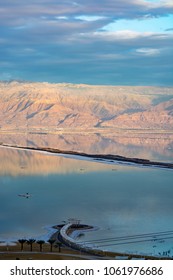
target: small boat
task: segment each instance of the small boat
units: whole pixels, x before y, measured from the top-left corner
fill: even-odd
[[[31,197],[31,194],[27,193],[23,194],[18,194],[18,196],[27,198]]]

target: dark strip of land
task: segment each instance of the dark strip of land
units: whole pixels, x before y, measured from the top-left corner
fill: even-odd
[[[164,168],[173,169],[173,163],[163,162],[151,161],[146,159],[136,158],[124,157],[124,156],[108,154],[89,154],[81,152],[71,151],[66,150],[66,151],[58,149],[53,148],[39,147],[32,147],[15,145],[1,144],[0,145],[0,146],[7,147],[22,149],[30,150],[35,151],[42,151],[57,154],[62,154],[67,155],[78,156],[88,158],[90,158],[94,160],[105,161],[107,161],[111,163],[114,163],[114,161],[120,162],[131,163],[144,166],[148,166],[155,167]]]

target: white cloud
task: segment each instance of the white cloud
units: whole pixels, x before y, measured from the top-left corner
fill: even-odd
[[[171,7],[169,8],[173,7],[173,3],[172,0],[147,0],[143,1],[141,0],[137,0],[139,1],[137,2],[142,4],[143,3],[146,7],[151,8],[156,8],[167,7]]]
[[[173,8],[173,1],[171,0],[164,0],[160,1],[161,3],[161,5],[166,6],[171,8],[172,6]]]
[[[138,48],[140,49],[136,49],[136,52],[141,55],[146,56],[156,56],[160,54],[160,50],[159,49],[149,48]]]
[[[85,21],[95,21],[107,18],[102,16],[87,15],[79,15],[81,16],[76,16],[75,19],[77,19]]]
[[[116,40],[126,40],[135,39],[141,37],[147,37],[152,35],[155,33],[149,32],[138,32],[130,30],[119,30],[121,31],[116,31],[110,32],[112,31],[99,32],[95,32],[94,31],[93,36],[99,38],[105,38],[103,39],[113,41]]]
[[[68,17],[66,16],[56,16],[55,18],[59,20],[68,20]]]

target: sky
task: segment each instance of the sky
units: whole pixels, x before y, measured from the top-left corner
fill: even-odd
[[[108,85],[142,85],[165,86],[173,86],[173,0],[78,0],[74,1],[70,0],[0,0],[0,80],[19,80],[58,83],[64,82],[69,83],[103,84]]]

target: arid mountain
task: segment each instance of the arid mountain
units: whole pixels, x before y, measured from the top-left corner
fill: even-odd
[[[155,87],[142,87],[138,86],[134,87],[128,86],[100,86],[63,84],[33,83],[24,83],[16,82],[6,83],[0,82],[0,126],[1,130],[15,130],[15,129],[27,131],[41,130],[46,132],[60,130],[92,129],[96,131],[100,129],[113,129],[118,128],[123,129],[148,129],[169,130],[173,130],[173,88]]]

